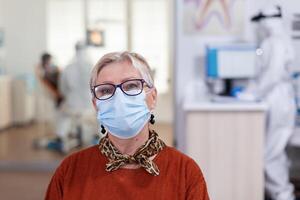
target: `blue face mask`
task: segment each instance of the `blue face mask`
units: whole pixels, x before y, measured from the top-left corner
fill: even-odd
[[[98,109],[97,118],[99,123],[103,125],[108,131],[111,134],[119,138],[124,139],[128,139],[133,137],[137,135],[143,128],[149,120],[151,115],[149,110],[146,104],[145,99],[146,96],[144,91],[140,94],[136,96],[129,96],[125,94],[118,87],[115,92],[114,96],[107,100],[97,100],[96,104]]]

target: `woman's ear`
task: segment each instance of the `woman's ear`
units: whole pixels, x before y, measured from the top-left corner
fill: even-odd
[[[157,89],[155,88],[153,88],[150,94],[151,96],[151,101],[150,110],[154,110],[156,106],[157,100]]]
[[[96,102],[96,98],[94,96],[92,99],[92,103],[95,110],[98,111],[97,105]]]

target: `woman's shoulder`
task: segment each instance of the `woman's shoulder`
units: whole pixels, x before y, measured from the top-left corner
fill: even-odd
[[[185,154],[172,147],[166,147],[165,152],[165,158],[164,162],[168,162],[161,171],[167,176],[171,177],[176,180],[175,182],[184,187],[185,195],[186,199],[202,199],[209,200],[206,184],[203,173],[198,165],[192,158]],[[176,176],[173,175],[176,174]]]
[[[67,168],[71,168],[78,167],[82,168],[83,167],[89,166],[94,163],[98,163],[102,161],[105,162],[103,155],[100,152],[98,148],[98,145],[94,145],[94,146],[89,147],[78,151],[71,154],[64,158],[60,165],[60,168],[66,169]]]
[[[94,145],[89,147],[88,147],[77,151],[70,154],[68,157],[80,157],[92,154],[98,153],[100,152],[98,146],[99,145]]]
[[[190,161],[193,160],[193,159],[179,150],[174,147],[166,146],[165,149],[166,147],[165,151],[166,151],[165,153],[169,155],[167,156],[171,156],[173,158],[182,160],[186,161]]]
[[[181,167],[183,169],[187,170],[200,171],[200,168],[196,162],[192,158],[178,150],[176,148],[167,146],[165,150],[165,156],[163,157],[167,158],[168,162],[171,162],[173,166],[174,165],[177,165]]]
[[[70,160],[79,159],[83,160],[81,159],[90,159],[92,157],[97,155],[98,154],[100,155],[101,154],[97,144],[92,146],[88,147],[77,151],[72,153],[65,158],[65,160]]]
[[[158,163],[162,173],[172,177],[176,174],[176,177],[177,181],[175,182],[180,182],[181,184],[186,185],[187,188],[194,188],[192,187],[199,188],[197,187],[206,189],[205,183],[204,176],[200,167],[192,158],[176,149],[172,147],[166,147],[165,149],[164,156],[161,157],[160,162],[161,163]]]

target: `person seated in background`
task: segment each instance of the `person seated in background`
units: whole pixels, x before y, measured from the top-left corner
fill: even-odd
[[[115,52],[104,55],[98,62],[93,69],[90,81],[90,90],[93,96],[92,102],[97,113],[97,118],[104,136],[100,139],[99,144],[80,151],[69,156],[60,164],[50,182],[46,195],[45,200],[79,199],[94,200],[98,199],[113,200],[125,199],[136,200],[158,199],[187,200],[209,200],[206,184],[202,172],[194,160],[173,148],[168,146],[159,138],[159,134],[154,131],[150,125],[155,123],[153,112],[157,101],[157,93],[149,66],[145,59],[139,54],[127,52]]]
[[[37,77],[38,79],[41,83],[44,88],[46,88],[47,92],[50,93],[51,97],[54,99],[56,107],[59,107],[63,100],[63,96],[61,94],[59,90],[58,82],[59,82],[60,71],[59,71],[58,67],[52,64],[52,56],[48,53],[43,53],[41,57],[40,62],[37,67],[36,70]]]
[[[36,76],[41,86],[41,94],[39,94],[40,99],[44,99],[39,101],[44,102],[40,109],[50,106],[48,109],[53,109],[54,118],[53,116],[54,132],[53,137],[49,138],[49,137],[36,138],[33,142],[33,147],[37,149],[44,148],[61,151],[61,142],[57,135],[57,131],[60,127],[56,124],[59,124],[59,119],[58,119],[61,114],[61,110],[60,108],[64,98],[59,89],[59,81],[61,74],[59,68],[52,63],[52,56],[48,53],[43,53],[41,56],[40,61],[36,68]],[[50,104],[46,103],[44,97],[51,99]],[[51,105],[53,101],[54,106]],[[51,111],[49,110],[44,112]],[[49,114],[52,116],[52,113]]]

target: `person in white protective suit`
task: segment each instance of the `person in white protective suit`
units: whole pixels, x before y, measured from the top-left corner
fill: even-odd
[[[89,82],[90,72],[92,65],[88,58],[86,51],[86,47],[83,43],[79,42],[75,45],[76,54],[71,63],[66,67],[62,73],[60,80],[59,85],[60,90],[64,97],[64,101],[62,105],[61,112],[57,126],[57,133],[58,137],[62,140],[63,144],[63,152],[67,152],[73,147],[77,145],[77,144],[70,143],[70,133],[78,132],[78,127],[80,127],[81,136],[81,140],[86,140],[82,142],[88,142],[87,140],[91,139],[92,133],[87,133],[88,131],[92,132],[91,125],[89,120],[94,119],[94,115],[93,110],[90,104],[91,99],[89,86]]]
[[[282,16],[280,7],[273,6],[264,9],[256,16],[251,20],[258,23],[259,31],[263,31],[263,39],[260,45],[262,52],[260,57],[258,77],[247,87],[245,91],[239,94],[237,98],[244,99],[249,99],[249,97],[258,100],[262,100],[267,103],[268,107],[267,124],[267,132],[265,138],[265,187],[267,195],[273,200],[294,200],[294,187],[289,181],[289,164],[286,152],[286,147],[294,128],[296,109],[294,93],[289,71],[289,63],[294,59],[294,52],[289,37],[284,29],[282,21]]]

